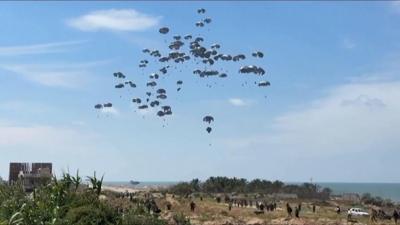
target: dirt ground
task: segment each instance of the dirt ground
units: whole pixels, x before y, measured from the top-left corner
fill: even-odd
[[[340,205],[343,209],[341,214],[335,213],[335,202],[327,205],[317,205],[315,214],[312,211],[312,202],[302,202],[302,209],[300,213],[300,218],[288,218],[286,211],[286,202],[278,202],[277,210],[273,212],[264,211],[266,213],[257,215],[254,213],[255,207],[232,207],[231,211],[228,210],[228,204],[222,203],[217,203],[215,199],[209,198],[204,198],[202,202],[199,198],[192,198],[196,205],[195,211],[191,213],[189,205],[192,199],[177,197],[172,198],[172,195],[167,195],[166,198],[158,199],[157,203],[162,210],[161,217],[168,220],[173,224],[173,214],[182,213],[190,218],[191,224],[198,225],[202,224],[207,225],[368,225],[372,224],[379,225],[395,225],[394,221],[390,220],[383,220],[373,223],[369,222],[369,217],[361,217],[353,218],[353,221],[348,222],[346,209],[352,206]],[[167,212],[166,208],[167,200],[172,204],[172,210]],[[289,202],[293,209],[297,202]]]

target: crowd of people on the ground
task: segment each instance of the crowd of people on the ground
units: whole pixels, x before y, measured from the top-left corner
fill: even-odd
[[[241,198],[225,196],[224,201],[228,206],[228,210],[231,211],[233,207],[242,208],[255,208],[254,214],[262,214],[266,211],[274,212],[277,208],[277,204],[276,201],[272,201],[268,202],[265,200],[254,198]],[[385,220],[385,219],[389,220],[393,219],[396,225],[400,218],[400,211],[395,209],[391,215],[386,213],[381,209],[372,208],[369,215],[371,224],[378,221],[378,219]],[[151,193],[146,193],[143,197],[145,198],[139,201],[146,208],[149,213],[160,213],[161,211]],[[294,208],[288,203],[286,203],[286,210],[288,218],[300,218],[300,214],[302,209],[302,203],[298,203]],[[116,193],[117,198],[128,199],[132,202],[138,200],[135,198],[137,194],[127,192],[123,193]],[[185,195],[184,198],[191,199],[189,205],[190,211],[193,212],[196,210],[196,204],[193,196]],[[341,208],[338,204],[334,209],[334,210],[339,216],[342,212]],[[172,206],[171,202],[167,201],[166,204],[166,208],[168,211],[172,210]],[[354,220],[354,219],[349,211],[347,214],[347,220],[350,221]],[[316,213],[316,204],[312,202],[311,208],[313,213]],[[222,198],[218,195],[215,199],[217,203],[222,203]],[[203,196],[199,196],[200,201],[203,201]],[[174,194],[171,198],[175,198]]]
[[[295,205],[294,214],[296,218],[300,218],[300,213],[302,208],[302,204],[300,202],[296,207]],[[286,208],[287,214],[289,218],[293,218],[292,217],[293,210],[289,203],[286,203]],[[315,205],[313,205],[313,212],[315,212]]]
[[[252,208],[255,207],[256,209],[255,213],[257,214],[264,213],[265,209],[267,211],[275,211],[277,207],[276,201],[268,202],[264,200],[241,198],[231,198],[227,196],[225,196],[225,203],[228,204],[228,210],[231,211],[233,206],[234,207],[243,208],[248,208],[248,207]],[[221,199],[218,195],[216,198],[217,203],[221,203]]]
[[[377,209],[371,208],[370,218],[370,222],[374,223],[378,221],[378,219],[385,220],[389,220],[393,219],[396,225],[400,217],[400,213],[398,210],[394,209],[392,215],[390,215],[386,213],[381,209]]]

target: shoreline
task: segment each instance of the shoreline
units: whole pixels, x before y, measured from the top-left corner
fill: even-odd
[[[333,182],[315,182],[322,187],[328,187],[332,189],[332,194],[335,195],[349,194],[356,193],[361,197],[363,193],[369,193],[374,196],[378,196],[385,199],[389,199],[396,203],[400,203],[400,192],[397,190],[400,190],[400,183],[363,183]],[[108,181],[104,182],[104,186],[115,187],[125,187],[129,189],[133,189],[141,191],[156,190],[169,187],[180,182],[172,181],[144,181],[137,185],[133,186],[128,183],[130,182]],[[285,182],[285,184],[303,184],[300,182],[293,183],[291,182]]]
[[[140,190],[140,189],[132,187],[122,186],[116,186],[104,185],[102,188],[103,190],[108,191],[120,193],[122,192],[124,193],[128,192],[129,193],[136,193],[142,190]]]
[[[145,191],[145,192],[152,191],[159,191],[168,187],[169,186],[164,186],[150,185],[144,186],[126,185],[111,185],[107,183],[105,183],[102,188],[104,190],[120,193],[135,193]]]

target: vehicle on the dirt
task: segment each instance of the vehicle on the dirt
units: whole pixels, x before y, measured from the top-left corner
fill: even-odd
[[[369,214],[369,213],[359,208],[350,208],[347,213],[352,216],[368,216]]]

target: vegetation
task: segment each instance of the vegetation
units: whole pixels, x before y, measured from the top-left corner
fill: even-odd
[[[381,207],[393,207],[396,205],[389,199],[384,199],[380,197],[376,196],[373,196],[369,193],[364,193],[361,197],[361,202],[368,205],[373,205]]]
[[[213,193],[258,193],[263,194],[286,193],[296,194],[300,198],[315,198],[324,200],[328,199],[332,191],[328,188],[321,189],[317,184],[305,183],[301,185],[293,185],[295,184],[286,185],[280,181],[276,181],[272,182],[267,180],[256,179],[249,181],[243,178],[211,177],[202,183],[197,179],[195,179],[190,182],[182,182],[170,188],[170,192],[177,194],[185,195],[198,192]]]
[[[249,198],[274,193],[296,193],[301,199],[293,199],[289,201],[277,201],[278,208],[285,209],[287,202],[293,206],[302,203],[301,217],[314,223],[321,218],[335,222],[345,220],[346,214],[338,215],[334,209],[339,203],[343,210],[353,206],[349,203],[326,201],[315,201],[315,198],[324,199],[331,194],[329,189],[322,189],[313,184],[306,183],[299,185],[287,185],[279,181],[270,181],[257,179],[250,181],[244,179],[221,177],[212,177],[203,182],[195,179],[190,182],[179,183],[163,193],[144,193],[132,195],[125,193],[112,192],[103,190],[103,178],[98,178],[95,174],[87,178],[89,185],[82,184],[83,180],[78,173],[74,176],[66,173],[59,178],[53,177],[48,183],[36,188],[32,193],[26,193],[21,183],[10,185],[4,183],[0,184],[0,225],[130,225],[180,225],[201,224],[212,221],[217,223],[209,224],[247,224],[242,221],[250,221],[254,219],[259,219],[274,224],[285,224],[287,217],[285,210],[278,210],[259,215],[254,214],[254,207],[240,207],[233,205],[233,210],[228,210],[228,205],[221,196],[219,201],[215,201],[214,194],[221,193],[225,194],[232,193],[237,193]],[[393,208],[390,201],[364,194],[361,199],[363,206],[368,205],[383,206],[388,214]],[[161,213],[155,213],[158,208],[166,209],[168,204],[173,208],[169,210],[165,210]],[[192,201],[196,201],[196,209],[192,212],[189,206]],[[317,203],[317,213],[312,212],[312,207]],[[367,221],[369,218],[359,218],[360,221]],[[150,196],[160,196],[154,198]]]
[[[180,213],[175,215],[174,215],[173,219],[176,224],[177,225],[190,225],[190,219],[185,216],[184,214]]]
[[[59,179],[53,177],[51,181],[47,184],[37,188],[31,193],[27,194],[24,190],[21,182],[13,185],[0,184],[0,225],[99,225],[164,225],[165,221],[143,210],[139,204],[133,204],[129,206],[131,210],[124,213],[118,208],[113,206],[107,200],[101,200],[100,196],[102,192],[102,182],[103,178],[99,179],[96,176],[88,177],[89,186],[81,184],[82,179],[77,172],[76,177],[66,173]]]

